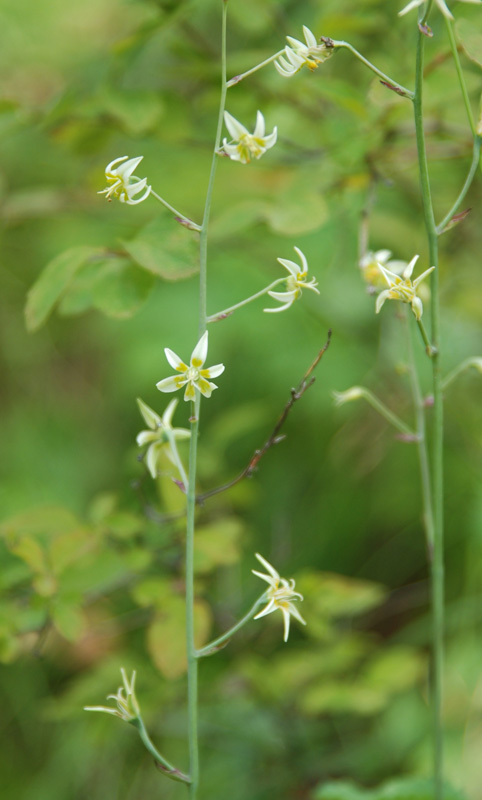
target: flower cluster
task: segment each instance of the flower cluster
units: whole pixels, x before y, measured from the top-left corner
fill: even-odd
[[[246,164],[250,162],[251,157],[258,159],[269,149],[274,146],[277,140],[277,127],[275,127],[272,133],[268,135],[265,134],[265,122],[263,114],[258,109],[256,124],[253,134],[249,133],[246,127],[237,120],[227,111],[224,112],[224,118],[226,126],[232,138],[231,142],[228,142],[226,138],[223,139],[223,149],[230,159]]]
[[[192,353],[189,366],[184,363],[171,349],[165,347],[165,355],[170,365],[180,374],[159,381],[156,385],[161,392],[173,392],[185,386],[184,401],[195,400],[196,390],[206,397],[210,397],[214,389],[218,388],[210,379],[221,375],[225,368],[222,363],[209,368],[203,368],[207,355],[208,347],[208,332],[206,331],[197,344]]]
[[[410,304],[417,321],[421,319],[423,311],[423,307],[422,300],[417,295],[417,286],[436,268],[432,266],[412,282],[411,277],[415,264],[420,256],[416,255],[410,262],[400,276],[392,272],[379,263],[379,268],[384,276],[389,288],[381,292],[376,301],[376,313],[378,313],[387,299],[393,299]]]
[[[334,48],[325,41],[318,42],[312,31],[307,26],[303,26],[305,43],[287,35],[288,44],[285,48],[284,52],[286,57],[280,56],[278,60],[274,62],[275,67],[281,76],[288,78],[297,73],[305,64],[311,72],[318,68],[319,64],[328,59],[334,53]]]
[[[142,156],[127,160],[129,156],[126,156],[116,159],[109,163],[105,170],[106,179],[109,186],[97,194],[105,194],[108,201],[113,197],[117,198],[122,202],[132,205],[140,203],[147,198],[151,191],[151,186],[147,186],[147,178],[140,179],[133,174],[135,170],[144,157]],[[136,199],[132,199],[141,192],[145,192],[141,197]]]
[[[127,722],[131,722],[140,718],[140,709],[135,694],[135,683],[136,673],[134,670],[130,681],[128,681],[125,670],[121,667],[121,673],[124,686],[119,688],[117,694],[108,695],[106,699],[112,699],[116,702],[117,708],[106,707],[102,706],[90,707],[84,707],[84,710],[91,711],[98,711],[114,715]]]
[[[252,573],[268,583],[269,587],[265,594],[268,602],[265,608],[253,618],[258,619],[280,609],[283,616],[284,624],[284,642],[288,640],[290,624],[290,617],[292,616],[303,624],[307,624],[302,617],[294,604],[295,600],[303,600],[303,596],[298,592],[295,591],[295,582],[293,578],[289,580],[282,578],[273,566],[259,554],[255,553],[256,557],[267,570],[269,574],[265,574],[252,569]]]
[[[146,454],[146,464],[152,477],[156,478],[158,471],[158,463],[161,452],[165,452],[172,463],[178,466],[177,454],[173,452],[172,440],[181,440],[189,438],[191,434],[189,430],[181,428],[172,428],[171,423],[174,412],[178,403],[178,399],[173,399],[168,405],[162,418],[138,397],[137,402],[141,413],[150,430],[140,431],[136,439],[138,446],[149,445]]]
[[[309,289],[318,294],[317,283],[316,279],[307,280],[308,272],[308,265],[306,257],[298,247],[293,248],[300,258],[301,262],[301,267],[293,261],[287,259],[277,258],[278,262],[284,266],[288,271],[290,275],[286,278],[287,292],[268,291],[268,295],[284,305],[277,308],[265,308],[264,312],[277,312],[282,311],[290,307],[297,298],[301,296],[303,288]]]

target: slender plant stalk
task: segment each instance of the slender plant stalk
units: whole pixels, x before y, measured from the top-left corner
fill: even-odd
[[[225,633],[202,648],[197,651],[197,656],[200,657],[212,655],[221,647],[229,641],[232,636],[254,617],[260,605],[267,600],[265,593],[259,598],[258,598],[246,615]]]
[[[476,130],[466,84],[461,65],[457,45],[453,28],[453,21],[444,15],[449,41],[455,65],[460,86],[469,123],[473,136],[476,137]]]
[[[436,350],[432,354],[433,396],[433,414],[432,497],[433,519],[433,548],[431,565],[432,618],[433,673],[432,682],[433,733],[434,755],[434,800],[442,800],[443,792],[443,738],[442,717],[444,646],[444,566],[443,543],[443,405],[440,354],[440,332],[438,249],[438,236],[434,217],[426,152],[423,119],[423,70],[425,37],[419,27],[417,38],[415,93],[413,98],[414,116],[424,219],[429,249],[430,264],[436,267],[431,274],[432,347]]]
[[[148,752],[153,756],[158,765],[163,771],[168,776],[174,780],[186,783],[189,783],[189,778],[182,773],[160,754],[150,738],[143,721],[139,716],[131,723],[138,731],[141,739]]]
[[[191,430],[187,503],[186,542],[186,642],[188,669],[188,727],[189,749],[189,773],[190,777],[189,796],[192,800],[196,799],[199,780],[198,723],[198,662],[196,652],[194,636],[194,533],[195,525],[197,448],[199,424],[200,400],[198,395],[195,402],[191,403]]]
[[[226,77],[226,25],[228,0],[223,0],[222,31],[222,69],[221,92],[217,128],[207,192],[202,226],[200,236],[200,288],[199,311],[199,338],[205,332],[207,323],[207,254],[208,232],[213,190],[218,157],[218,151],[220,146],[227,90]]]
[[[201,230],[201,227],[195,223],[168,203],[167,201],[151,189],[150,195],[154,197],[172,213],[177,218],[181,221],[186,223],[191,229],[199,231]]]
[[[189,748],[189,774],[190,778],[189,793],[190,800],[196,800],[199,782],[198,710],[198,660],[195,645],[194,632],[194,540],[196,496],[197,450],[200,410],[200,394],[191,405],[191,430],[187,500],[186,543],[186,643],[188,667],[188,726]],[[216,136],[211,166],[200,238],[199,326],[199,338],[206,331],[207,276],[207,255],[208,229],[215,175],[222,128],[226,94],[226,32],[227,0],[223,0],[222,29],[222,70],[221,93]]]
[[[436,229],[438,234],[443,233],[445,228],[459,208],[469,189],[476,174],[479,163],[482,138],[476,134],[474,139],[473,148],[473,157],[467,178],[457,199],[450,210],[441,222]]]
[[[236,85],[245,78],[253,74],[264,67],[276,60],[277,58],[285,53],[285,47],[279,51],[254,67],[247,71],[230,79],[227,84],[227,88],[230,88]]]
[[[414,352],[413,331],[411,312],[406,312],[405,318],[407,325],[407,333],[410,367],[409,374],[416,421],[417,443],[421,481],[423,509],[427,548],[430,562],[432,559],[434,536],[434,527],[431,492],[431,481],[427,442],[424,400],[421,392]]]
[[[367,59],[348,42],[342,41],[332,40],[334,48],[344,48],[349,50],[359,60],[380,78],[384,84],[393,89],[399,94],[410,99],[414,99],[414,95],[413,92],[391,78],[380,70],[371,62]]]
[[[280,278],[275,281],[263,289],[253,295],[238,303],[221,311],[207,317],[207,323],[215,322],[222,319],[236,310],[263,296],[280,284],[286,282],[286,278]]]

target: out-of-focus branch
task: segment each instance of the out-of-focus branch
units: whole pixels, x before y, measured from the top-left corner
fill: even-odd
[[[249,462],[240,474],[230,481],[220,486],[196,496],[196,503],[201,504],[211,497],[226,491],[234,486],[242,480],[251,476],[256,469],[261,459],[271,447],[277,444],[284,439],[284,436],[279,434],[293,406],[314,383],[315,378],[312,374],[318,365],[330,344],[332,330],[328,330],[327,340],[305,373],[299,385],[295,388],[291,389],[291,396],[284,408],[270,435],[261,448],[256,449]]]

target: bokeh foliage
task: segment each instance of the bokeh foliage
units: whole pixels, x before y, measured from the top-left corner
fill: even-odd
[[[27,800],[182,797],[185,789],[164,781],[127,726],[80,711],[117,688],[119,666],[138,669],[140,700],[153,736],[172,761],[185,759],[185,699],[183,635],[182,498],[167,467],[155,487],[138,460],[134,437],[143,426],[134,399],[138,395],[160,412],[165,404],[154,383],[167,374],[164,345],[187,357],[197,334],[196,235],[180,227],[152,200],[132,209],[100,198],[104,165],[119,155],[144,155],[142,166],[156,190],[198,222],[202,214],[216,121],[219,86],[220,4],[217,0],[86,0],[82,3],[4,0],[0,103],[2,236],[0,313],[2,385],[0,641],[3,736],[0,763],[7,796]],[[426,257],[410,104],[385,88],[343,51],[312,75],[303,73],[286,82],[269,68],[229,91],[228,110],[250,127],[260,107],[270,128],[279,125],[279,145],[250,167],[219,161],[210,240],[208,311],[213,314],[280,276],[276,257],[291,258],[294,244],[305,252],[322,296],[304,296],[287,314],[262,315],[263,301],[211,327],[210,357],[227,365],[219,390],[204,407],[199,483],[204,491],[237,474],[270,432],[287,399],[333,328],[332,344],[318,369],[318,380],[289,416],[285,439],[265,456],[256,475],[200,508],[197,554],[198,631],[203,641],[229,627],[257,596],[252,552],[259,551],[298,581],[308,624],[283,645],[277,616],[250,624],[223,652],[201,663],[201,726],[205,798],[353,798],[361,793],[351,784],[323,787],[333,777],[373,786],[398,776],[430,774],[427,692],[428,622],[427,574],[414,446],[397,440],[384,421],[363,404],[334,409],[330,392],[366,384],[401,415],[410,415],[404,327],[391,307],[377,318],[357,268],[360,216],[371,190],[370,247],[389,247],[397,258]],[[446,482],[448,633],[446,720],[449,778],[475,800],[480,797],[479,763],[482,734],[480,613],[482,531],[480,377],[469,372],[447,391]],[[413,83],[414,18],[397,19],[398,4],[376,0],[230,0],[228,71],[233,76],[283,47],[285,34],[300,36],[303,23],[319,34],[348,40],[404,85]],[[436,212],[443,217],[462,184],[471,158],[471,139],[441,19],[434,15],[427,59],[426,125]],[[480,187],[475,183],[466,202],[472,214],[440,239],[446,371],[480,349]],[[479,8],[457,3],[461,55],[474,111],[481,91],[482,20]],[[186,425],[187,410],[179,407],[175,424]]]

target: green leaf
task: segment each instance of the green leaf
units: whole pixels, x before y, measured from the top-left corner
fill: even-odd
[[[386,594],[385,588],[378,583],[350,578],[335,574],[312,570],[301,573],[297,578],[297,588],[314,608],[317,614],[329,618],[334,618],[364,613],[382,602]]]
[[[143,90],[138,88],[131,90],[118,90],[114,88],[106,88],[100,97],[99,102],[101,113],[106,112],[119,120],[127,132],[134,136],[138,136],[147,133],[158,125],[164,109],[158,92]]]
[[[185,637],[185,603],[184,598],[173,595],[163,604],[163,609],[158,611],[156,617],[149,627],[147,635],[148,650],[154,662],[160,671],[166,678],[174,679],[184,674],[187,668]],[[196,600],[194,608],[194,612],[196,636],[196,647],[201,647],[206,643],[211,625],[211,612],[208,605],[204,601]]]
[[[467,57],[482,68],[482,32],[479,26],[475,25],[473,20],[462,18],[457,18],[455,25],[457,37]]]
[[[194,569],[197,574],[205,574],[220,566],[230,565],[237,562],[240,556],[240,548],[239,543],[244,527],[240,520],[232,518],[218,520],[212,524],[197,529],[195,546]]]
[[[317,786],[311,796],[313,800],[432,800],[434,796],[433,780],[413,777],[398,779],[390,780],[381,786],[368,789],[361,787],[350,781],[334,781]],[[464,794],[445,783],[443,790],[444,800],[464,800]]]
[[[46,568],[45,552],[36,539],[27,535],[19,539],[16,543],[11,546],[11,552],[24,561],[30,568],[33,572],[40,573],[44,572]]]
[[[28,293],[25,313],[27,329],[31,332],[38,330],[46,321],[57,304],[65,294],[76,274],[89,260],[99,252],[97,248],[86,246],[79,246],[68,250],[58,256],[47,265]]]
[[[346,679],[342,681],[328,681],[321,684],[309,687],[298,699],[298,706],[305,715],[317,715],[321,713],[349,713],[363,715],[371,715],[378,712],[386,705],[387,699],[385,692],[359,684],[350,684]]]
[[[86,620],[84,614],[77,605],[73,605],[59,599],[54,605],[51,611],[52,622],[59,633],[69,641],[74,642],[78,640],[84,634],[86,627]]]
[[[154,278],[148,273],[135,266],[129,261],[125,259],[118,259],[114,262],[104,262],[99,265],[99,274],[93,289],[93,305],[107,316],[119,319],[124,319],[132,317],[144,303],[153,288]]]
[[[326,204],[321,195],[313,191],[308,191],[304,193],[290,193],[279,199],[277,203],[265,208],[265,217],[268,224],[275,232],[286,235],[295,235],[307,233],[320,227],[326,220],[328,214]]]
[[[149,272],[166,280],[174,281],[187,278],[195,274],[198,270],[198,255],[199,239],[196,233],[175,222],[172,217],[164,214],[143,228],[133,240],[121,242],[125,249],[137,264]]]
[[[124,319],[132,317],[144,303],[153,288],[154,278],[127,259],[113,255],[112,257],[97,260],[93,263],[85,266],[75,277],[68,289],[59,306],[59,312],[64,315],[71,315],[81,313],[91,308],[95,308],[111,318]]]

